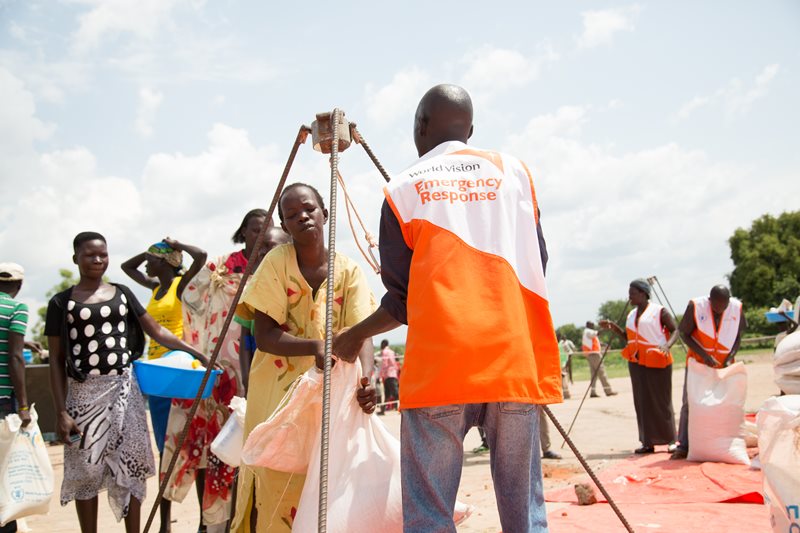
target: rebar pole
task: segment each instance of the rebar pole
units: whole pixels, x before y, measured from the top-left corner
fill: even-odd
[[[606,499],[609,504],[628,532],[633,533],[633,529],[616,504],[611,496],[605,488],[588,463],[579,451],[576,446],[570,438],[568,434],[561,425],[547,405],[542,405],[543,410],[560,433],[592,480]]]
[[[204,390],[218,357],[225,338],[232,322],[238,303],[247,281],[254,268],[254,263],[248,259],[248,263],[229,309],[219,336],[219,341],[215,346],[207,368],[178,440],[176,449],[165,473],[161,480],[158,492],[144,528],[144,533],[148,533],[160,504],[167,486],[170,481],[179,456],[184,445],[192,421],[198,408]],[[285,167],[277,186],[267,213],[267,222],[271,219],[283,188],[300,145],[304,143],[310,130],[307,126],[301,126],[299,130]],[[251,255],[261,248],[269,225],[265,223],[258,236]]]
[[[355,124],[352,124],[353,138],[357,143],[362,145],[367,154],[383,177],[387,183],[391,181],[390,177],[364,138],[358,130]]]
[[[335,295],[335,259],[337,187],[339,148],[339,125],[342,112],[337,108],[332,111],[331,120],[333,135],[330,160],[331,174],[329,216],[328,256],[326,296],[326,313],[325,346],[323,377],[322,418],[321,437],[318,525],[318,533],[325,533],[327,529],[328,464],[330,423],[330,388],[332,360],[333,325],[333,307]]]

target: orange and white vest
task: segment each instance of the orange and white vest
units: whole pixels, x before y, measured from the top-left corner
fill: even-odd
[[[731,298],[728,306],[723,313],[718,329],[715,323],[709,297],[704,297],[693,298],[695,323],[696,327],[691,336],[697,341],[706,352],[721,364],[727,357],[736,340],[739,330],[741,320],[742,304],[738,299]],[[706,363],[698,354],[690,349],[687,355],[704,364]]]
[[[598,353],[601,351],[601,347],[599,339],[596,333],[593,336],[588,333],[595,330],[590,330],[589,328],[585,328],[582,338],[582,351],[585,353]]]
[[[408,333],[400,389],[403,409],[463,403],[510,402],[545,404],[562,402],[559,352],[549,307],[537,234],[537,204],[532,177],[522,161],[505,154],[472,148],[463,143],[451,141],[438,146],[392,180],[385,190],[387,201],[398,220],[406,245],[413,250],[407,296]]]
[[[635,308],[628,314],[626,324],[626,331],[628,342],[622,352],[622,356],[628,360],[649,368],[664,368],[673,363],[673,358],[670,352],[663,352],[657,349],[658,345],[667,343],[667,331],[661,323],[661,314],[663,307],[649,302],[647,307],[638,320],[638,324],[636,319],[637,309]]]

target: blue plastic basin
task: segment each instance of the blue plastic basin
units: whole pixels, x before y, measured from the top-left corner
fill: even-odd
[[[206,371],[198,369],[183,369],[151,364],[146,361],[135,360],[133,364],[139,386],[144,395],[183,399],[195,399]],[[203,391],[202,398],[208,398],[211,394],[212,390],[221,371],[214,368]]]
[[[779,322],[785,322],[786,318],[777,312],[766,312],[765,315],[768,322],[776,323]],[[797,320],[797,310],[785,312],[787,313],[785,314],[794,320]]]

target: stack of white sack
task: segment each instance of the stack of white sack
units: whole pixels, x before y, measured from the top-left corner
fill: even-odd
[[[757,415],[759,458],[762,470],[765,501],[770,508],[773,533],[800,531],[800,395],[787,395],[768,399],[764,402]]]
[[[787,336],[780,342],[776,348],[773,361],[775,378],[776,385],[786,394],[800,394],[800,328],[797,331]]]

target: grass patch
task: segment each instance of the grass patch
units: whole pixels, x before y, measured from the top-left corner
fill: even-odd
[[[608,378],[629,377],[628,361],[622,358],[619,350],[611,350],[603,361]],[[736,359],[746,364],[754,362],[766,362],[770,360],[773,352],[770,348],[741,349]],[[579,354],[573,354],[572,359],[573,381],[588,381],[590,377],[590,371],[587,359]],[[686,352],[681,344],[677,344],[671,350],[674,360],[673,369],[683,369],[686,365]]]

